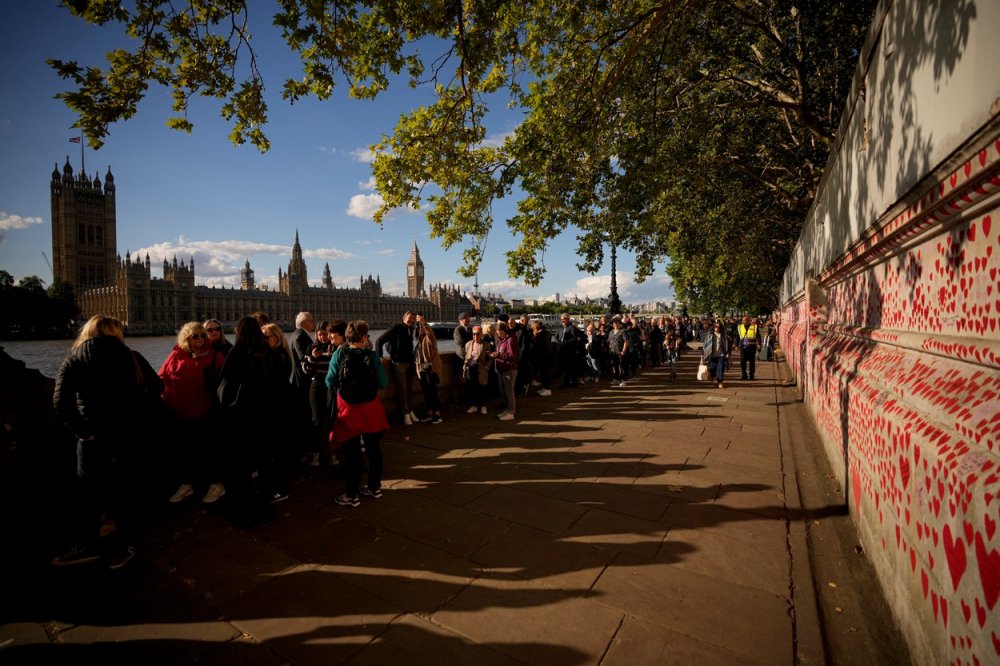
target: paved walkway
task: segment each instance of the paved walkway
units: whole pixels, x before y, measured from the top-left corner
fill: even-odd
[[[792,389],[781,386],[778,363],[762,363],[755,382],[728,381],[725,390],[693,381],[696,354],[690,352],[682,362],[680,382],[669,384],[663,369],[647,370],[624,388],[594,385],[520,399],[517,422],[499,422],[494,416],[466,415],[457,405],[446,411],[444,424],[394,428],[385,442],[387,494],[356,509],[337,508],[330,499],[342,482],[312,471],[293,487],[292,499],[277,505],[274,521],[249,530],[234,526],[220,509],[187,504],[155,521],[136,561],[120,572],[95,569],[45,570],[7,597],[0,628],[0,662],[101,658],[107,663],[304,664],[658,664],[900,663],[879,599],[860,555],[852,552],[850,527],[833,479],[815,464],[820,457]],[[810,558],[810,544],[826,556]]]

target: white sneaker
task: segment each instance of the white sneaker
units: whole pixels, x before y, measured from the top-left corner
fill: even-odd
[[[404,415],[403,420],[404,424],[408,426],[412,425],[413,421],[409,413]]]
[[[169,499],[169,503],[178,503],[193,494],[193,487],[189,484],[182,484]]]
[[[466,411],[467,414],[474,414],[478,412],[479,410],[480,409],[475,406],[470,406]]]
[[[537,380],[532,380],[530,383],[531,386],[535,388],[541,386],[541,382]]]
[[[617,385],[620,387],[626,386],[626,382],[627,381],[623,380]]]
[[[202,500],[203,503],[210,504],[215,502],[223,496],[225,495],[226,491],[224,485],[220,483],[212,483],[209,487],[205,495]]]
[[[409,413],[410,418],[413,423],[422,422],[426,422],[430,420],[429,416],[426,418],[422,419],[417,416],[415,412],[411,410]]]
[[[498,417],[499,420],[504,421],[514,420],[514,416],[511,412],[504,411]]]
[[[486,406],[482,406],[480,409],[480,414],[484,415],[488,414],[488,410]]]
[[[550,396],[552,393],[550,389],[547,389],[543,388],[539,390],[538,390],[537,394],[540,396]]]

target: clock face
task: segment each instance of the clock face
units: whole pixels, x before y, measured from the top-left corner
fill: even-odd
[[[411,265],[412,266],[408,266],[408,275],[412,278],[415,274],[415,267]]]

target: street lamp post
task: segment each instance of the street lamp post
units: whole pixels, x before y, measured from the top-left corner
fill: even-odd
[[[616,245],[612,240],[610,244],[611,250],[611,280],[608,309],[609,313],[613,315],[621,314],[621,308],[622,304],[617,291],[616,268]]]

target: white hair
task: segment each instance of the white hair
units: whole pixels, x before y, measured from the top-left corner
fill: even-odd
[[[295,327],[300,329],[302,322],[308,319],[312,318],[312,314],[306,311],[298,313],[295,320]]]

